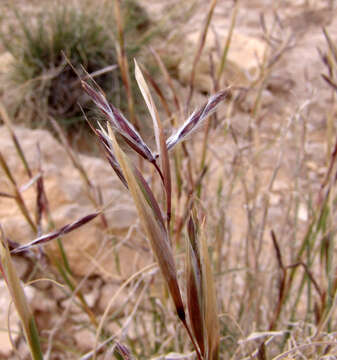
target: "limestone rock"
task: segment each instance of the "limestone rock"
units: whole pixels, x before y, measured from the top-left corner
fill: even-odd
[[[6,74],[8,71],[9,67],[13,61],[13,57],[11,53],[7,52],[3,52],[5,53],[0,54],[0,74]]]
[[[83,275],[89,272],[111,278],[119,279],[129,275],[139,267],[145,265],[148,258],[148,245],[140,241],[139,230],[135,225],[137,220],[135,207],[127,192],[113,172],[108,163],[102,159],[81,155],[80,159],[91,181],[100,188],[104,204],[112,202],[105,214],[108,224],[108,229],[104,229],[100,217],[64,237],[63,242],[73,272],[78,275]],[[88,190],[79,174],[70,161],[63,147],[46,130],[33,130],[17,127],[15,131],[34,175],[38,174],[37,142],[41,146],[42,164],[45,188],[53,220],[58,228],[70,223],[96,210],[88,195]],[[31,241],[36,237],[19,210],[17,205],[13,199],[1,197],[0,206],[0,221],[8,237],[13,241],[24,243]],[[29,179],[19,158],[6,128],[0,126],[0,150],[7,162],[10,169],[20,188],[27,183]],[[36,191],[34,184],[21,193],[33,219],[36,209]],[[12,188],[3,171],[0,169],[0,192],[12,193]],[[51,251],[56,252],[56,243],[52,243],[46,247]],[[43,233],[48,233],[47,224],[44,224]]]
[[[7,357],[11,354],[12,350],[12,345],[10,341],[8,332],[4,330],[8,328],[8,317],[10,321],[11,336],[14,342],[20,337],[19,317],[13,305],[10,306],[11,302],[11,298],[8,291],[6,284],[4,280],[0,280],[0,326],[2,330],[0,333],[0,359],[2,355]],[[31,302],[34,297],[34,288],[30,286],[25,286],[25,293],[28,301]]]
[[[74,337],[77,344],[79,348],[83,351],[90,351],[95,347],[96,337],[95,333],[89,330],[84,328],[85,329],[76,329],[74,332]]]
[[[265,43],[256,38],[250,37],[240,33],[234,32],[231,41],[223,76],[229,84],[242,85],[247,85],[255,77],[259,64],[263,57],[266,47]],[[218,40],[222,47],[226,40],[228,30],[219,30],[216,35],[211,30],[207,35],[205,46],[201,57],[196,69],[195,86],[199,91],[206,92],[212,91],[213,83],[209,55],[212,54],[216,68],[220,66],[221,56],[217,50],[217,42]],[[185,36],[181,48],[183,48],[181,59],[178,69],[180,81],[185,84],[189,84],[192,65],[196,50],[198,46],[199,32],[195,31]]]
[[[248,91],[241,102],[239,103],[240,109],[244,111],[245,112],[250,112],[254,108],[258,95],[258,91]],[[267,90],[263,90],[261,94],[260,95],[260,106],[261,108],[265,108],[269,106],[273,103],[274,99],[274,98],[271,92]]]

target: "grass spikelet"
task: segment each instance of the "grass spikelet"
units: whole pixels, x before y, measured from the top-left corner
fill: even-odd
[[[192,114],[178,130],[167,139],[167,147],[169,151],[176,145],[183,140],[202,125],[203,121],[213,113],[221,102],[223,100],[229,96],[229,90],[223,90],[210,97],[206,103],[199,109],[193,112]]]
[[[118,342],[116,342],[116,350],[124,360],[132,360],[134,359],[131,354],[128,348],[124,345]]]
[[[87,215],[81,218],[70,224],[68,224],[55,231],[49,233],[39,237],[32,241],[27,244],[18,247],[12,250],[12,253],[16,254],[27,250],[34,246],[44,244],[54,239],[56,239],[73,231],[84,225],[92,220],[96,217],[102,212],[99,211],[94,213]]]
[[[135,128],[124,116],[119,110],[112,105],[108,103],[104,95],[100,90],[96,90],[86,83],[87,82],[82,81],[82,86],[85,92],[90,96],[92,100],[98,107],[102,111],[110,125],[115,130],[125,139],[129,146],[145,159],[151,162],[155,162],[155,158],[151,151]]]
[[[103,147],[105,151],[106,156],[111,166],[121,181],[128,190],[128,186],[119,164],[113,152],[112,144],[109,137],[108,136],[104,131],[97,129],[93,129],[93,130],[96,134],[100,140],[103,145]]]

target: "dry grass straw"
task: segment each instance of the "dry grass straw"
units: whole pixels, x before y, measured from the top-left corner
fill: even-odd
[[[31,356],[33,360],[43,360],[39,337],[34,318],[25,295],[14,265],[12,261],[7,242],[2,229],[0,229],[1,233],[0,248],[0,270],[5,281],[11,297],[20,318],[26,340],[29,347]]]
[[[139,126],[136,116],[134,108],[134,102],[132,92],[129,70],[128,60],[126,56],[124,37],[123,21],[121,13],[121,0],[115,0],[114,3],[114,11],[115,19],[117,26],[117,32],[118,36],[117,37],[118,41],[116,42],[117,58],[124,86],[126,91],[128,104],[128,108],[131,121],[131,123],[136,125],[137,129]]]
[[[195,80],[196,68],[201,56],[205,43],[207,35],[213,14],[215,8],[217,3],[217,0],[212,0],[210,3],[209,7],[202,31],[199,38],[198,47],[196,51],[196,54],[194,58],[191,72],[190,81],[190,85],[189,92],[186,104],[186,108],[188,111],[194,90],[194,84]]]

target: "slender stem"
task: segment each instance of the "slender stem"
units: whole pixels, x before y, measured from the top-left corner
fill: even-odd
[[[164,178],[161,170],[155,160],[152,162],[152,163],[156,169],[160,176],[163,183],[164,185]]]
[[[194,347],[198,358],[198,360],[202,360],[202,356],[198,347],[194,340],[193,336],[188,326],[187,325],[186,320],[182,320],[181,318],[181,320],[187,332]]]
[[[152,163],[159,174],[163,184],[164,188],[166,188],[163,174],[156,161],[153,161]],[[169,206],[167,209],[166,217],[167,223],[167,229],[169,229],[170,225],[171,215],[171,211]]]

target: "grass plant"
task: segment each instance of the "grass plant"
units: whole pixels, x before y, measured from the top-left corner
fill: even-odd
[[[87,304],[82,285],[93,280],[88,277],[79,280],[73,275],[65,252],[57,272],[51,270],[48,276],[54,279],[62,278],[67,285],[67,297],[87,315],[81,325],[95,335],[94,347],[85,354],[73,344],[62,343],[56,330],[49,338],[47,351],[42,330],[40,338],[47,359],[54,352],[64,358],[97,359],[115,358],[120,359],[331,359],[336,357],[336,319],[337,290],[335,249],[336,219],[337,140],[334,125],[337,58],[331,35],[325,28],[322,34],[326,41],[326,49],[319,51],[325,71],[323,78],[331,90],[325,138],[326,154],[320,154],[325,164],[323,177],[311,179],[308,168],[309,123],[311,116],[311,100],[307,101],[274,128],[265,127],[264,117],[273,118],[273,111],[262,107],[263,93],[280,60],[294,46],[292,33],[286,33],[284,26],[276,13],[269,27],[261,17],[262,31],[268,46],[256,75],[247,88],[227,85],[224,73],[231,41],[240,13],[240,1],[234,3],[227,39],[219,52],[221,61],[218,70],[213,72],[214,94],[206,98],[193,113],[189,108],[196,93],[194,87],[195,69],[201,56],[218,1],[210,2],[200,34],[185,100],[178,93],[177,86],[156,49],[150,50],[162,76],[155,77],[136,61],[131,67],[127,57],[126,22],[120,22],[122,2],[115,1],[114,14],[117,24],[117,63],[122,72],[121,80],[129,101],[123,110],[102,91],[105,85],[81,72],[82,79],[74,79],[100,112],[100,117],[88,116],[88,124],[96,137],[109,164],[135,203],[140,224],[134,224],[141,237],[147,239],[152,255],[148,265],[120,282],[103,312]],[[109,225],[104,213],[109,207],[110,199],[98,199],[94,179],[90,179],[79,158],[71,148],[62,130],[55,126],[74,168],[80,173],[94,209],[92,213],[58,229],[51,226],[40,233],[42,206],[41,174],[36,177],[27,160],[4,107],[0,107],[0,113],[9,128],[13,143],[31,181],[36,182],[37,206],[40,216],[30,214],[21,194],[21,186],[6,161],[6,154],[0,155],[0,165],[11,187],[9,191],[0,195],[16,202],[22,214],[36,234],[36,239],[20,246],[9,240],[11,255],[6,250],[7,242],[3,240],[1,267],[3,274],[11,256],[28,252],[37,263],[38,257],[33,249],[79,228],[97,217],[101,218],[103,230]],[[134,67],[136,80],[153,124],[153,143],[147,141],[137,123],[138,114],[133,103],[136,92],[130,85]],[[254,94],[252,107],[247,114],[240,114],[247,122],[246,130],[239,133],[232,120],[242,98],[250,92]],[[58,330],[68,322],[79,326],[77,318],[70,315],[67,308],[62,315]],[[23,293],[11,291],[17,280],[9,280],[8,286],[16,307],[25,308],[17,301]],[[128,294],[124,303],[114,311],[113,307],[124,292]],[[116,239],[116,248],[128,240],[127,236]],[[287,181],[288,188],[278,190],[283,178]],[[163,110],[157,108],[157,98]]]
[[[133,85],[126,77],[127,58],[134,56],[139,50],[144,40],[139,34],[145,33],[149,26],[149,20],[144,10],[137,4],[131,0],[127,0],[115,15],[111,5],[106,1],[98,7],[88,1],[80,2],[73,1],[42,5],[36,13],[30,13],[14,4],[5,7],[7,14],[11,16],[12,21],[3,18],[0,34],[1,41],[6,50],[12,54],[13,60],[7,78],[9,85],[6,93],[11,112],[18,118],[23,114],[22,119],[28,124],[38,126],[49,123],[49,116],[56,118],[62,125],[74,127],[83,119],[77,103],[86,108],[86,100],[83,96],[78,79],[67,63],[63,54],[67,57],[78,72],[83,74],[82,66],[91,74],[102,87],[110,89],[108,93],[109,99],[123,107],[124,103],[119,95],[121,87],[126,84],[129,93]],[[127,45],[123,45],[123,36],[128,40]],[[116,22],[110,21],[113,16]]]

